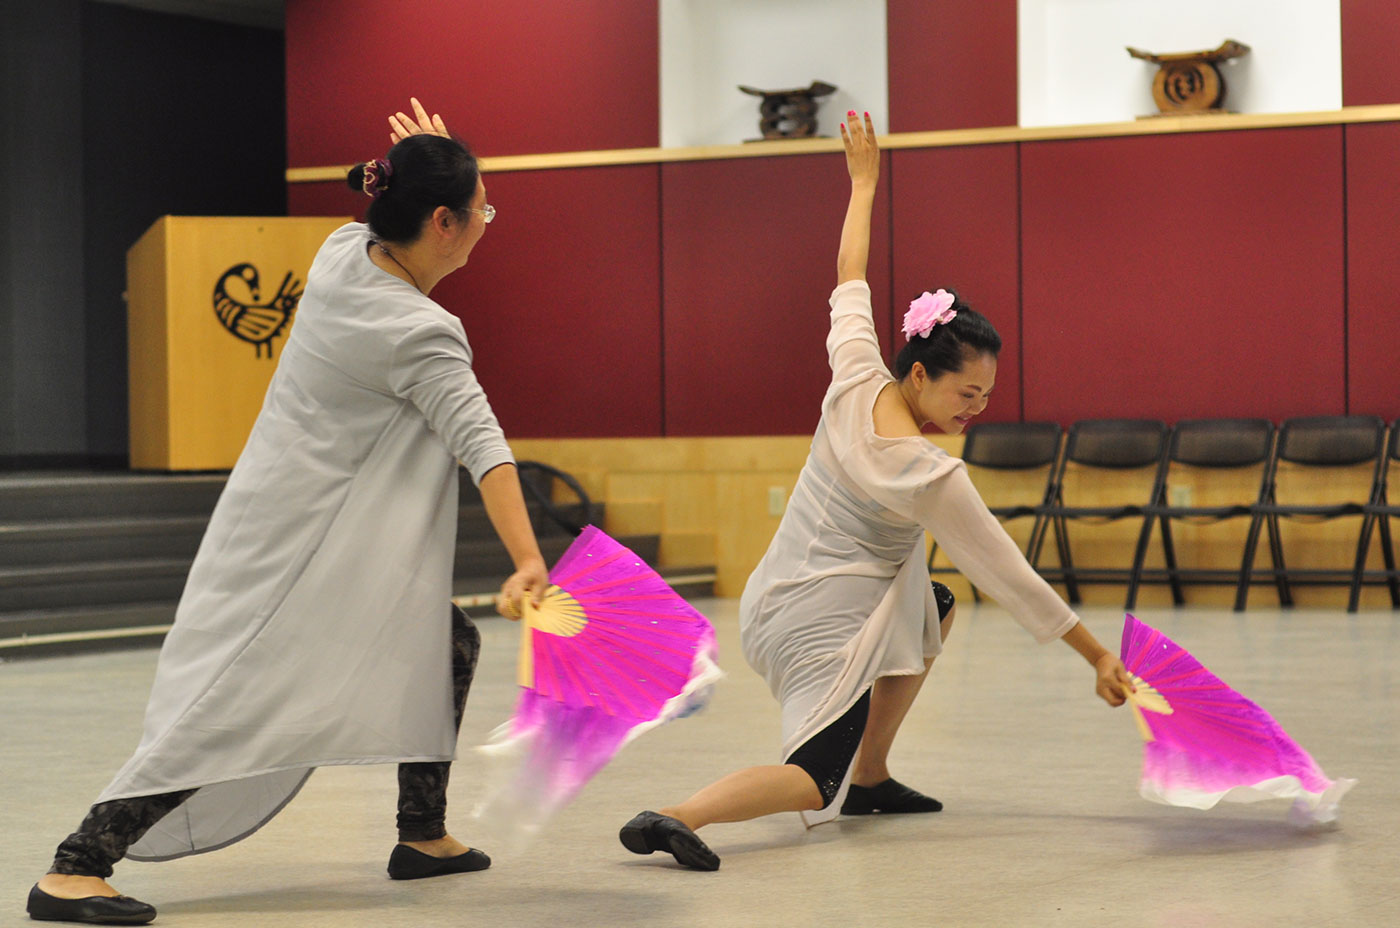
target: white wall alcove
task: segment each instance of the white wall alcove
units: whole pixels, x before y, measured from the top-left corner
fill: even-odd
[[[834,137],[847,110],[871,111],[878,132],[888,132],[888,95],[885,0],[660,0],[660,143],[664,147],[734,144],[759,137],[759,98],[741,93],[736,85],[743,84],[766,90],[805,87],[816,79],[838,86],[838,92],[820,99],[818,133]]]
[[[1150,91],[1157,65],[1129,57],[1125,45],[1160,54],[1214,49],[1228,38],[1250,45],[1250,54],[1219,65],[1226,84],[1225,108],[1240,113],[1312,112],[1338,109],[1341,105],[1340,0],[1092,0],[1018,0],[1019,121],[1022,126],[1070,125],[1127,121],[1158,112]]]

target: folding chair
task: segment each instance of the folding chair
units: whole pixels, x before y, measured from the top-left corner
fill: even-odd
[[[1388,585],[1393,608],[1400,608],[1400,572],[1397,568],[1389,521],[1391,517],[1400,516],[1400,504],[1388,501],[1388,489],[1391,468],[1400,469],[1400,418],[1390,425],[1387,457],[1377,471],[1377,477],[1371,499],[1363,508],[1363,522],[1347,610],[1354,613],[1358,610],[1362,583],[1367,575],[1365,568],[1372,532],[1378,528],[1384,567],[1377,577]]]
[[[1069,520],[1097,525],[1143,516],[1145,506],[1162,501],[1162,484],[1169,430],[1163,421],[1148,419],[1098,419],[1075,422],[1068,432],[1063,459],[1045,504],[1035,508],[1040,521],[1028,550],[1028,560],[1049,582],[1064,582],[1070,604],[1080,604],[1079,583],[1130,582],[1133,568],[1087,568],[1074,565],[1068,529]],[[1060,563],[1059,568],[1040,568],[1038,564],[1047,528],[1054,531]],[[1128,502],[1102,503],[1110,494]],[[1091,505],[1077,502],[1091,495],[1086,484],[1093,488]]]
[[[1241,573],[1242,579],[1252,573],[1260,529],[1268,529],[1273,568],[1259,573],[1274,577],[1281,606],[1293,606],[1292,585],[1352,584],[1353,568],[1288,568],[1285,560],[1279,520],[1318,523],[1346,516],[1363,515],[1366,504],[1372,501],[1385,459],[1385,422],[1376,416],[1295,417],[1285,421],[1280,429],[1273,468],[1262,500],[1252,507],[1252,520]],[[1291,483],[1305,475],[1312,477],[1315,486],[1326,484],[1327,496],[1349,497],[1328,502],[1279,502],[1280,495],[1290,498],[1303,496],[1295,487],[1279,494],[1281,477]],[[1242,581],[1237,592],[1235,611],[1244,610],[1250,584]],[[1316,479],[1325,474],[1326,481]]]
[[[972,479],[994,516],[1004,523],[1027,517],[1036,517],[1030,536],[1035,535],[1037,506],[1047,504],[1053,483],[1063,430],[1057,423],[1034,422],[1029,423],[992,423],[973,426],[966,431],[962,455]],[[938,549],[936,538],[930,547],[927,564],[929,575],[958,573],[957,567],[933,566]],[[974,585],[972,592],[975,601],[980,601],[980,595]],[[1043,471],[1043,477],[1037,477],[1036,471]]]
[[[1184,605],[1183,582],[1233,584],[1249,582],[1246,568],[1179,567],[1170,525],[1176,519],[1191,524],[1215,524],[1232,519],[1251,518],[1253,506],[1265,500],[1271,469],[1275,430],[1271,421],[1259,418],[1181,420],[1172,430],[1162,488],[1162,499],[1144,507],[1144,520],[1137,546],[1124,609],[1134,609],[1140,584],[1160,578],[1170,585],[1173,604]],[[1166,569],[1149,572],[1144,566],[1153,526],[1159,524]],[[1174,504],[1173,487],[1188,485],[1201,497],[1199,504]],[[1189,479],[1205,470],[1205,480]],[[1239,485],[1249,479],[1250,490],[1245,491]]]

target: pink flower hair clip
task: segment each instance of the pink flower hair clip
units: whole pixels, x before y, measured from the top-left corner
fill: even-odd
[[[927,338],[936,325],[950,323],[957,315],[957,311],[952,308],[955,302],[955,296],[940,288],[936,293],[925,292],[919,297],[911,302],[903,322],[903,332],[910,341],[916,335]]]

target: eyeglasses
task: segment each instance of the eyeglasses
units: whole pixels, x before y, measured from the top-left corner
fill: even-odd
[[[467,211],[483,214],[484,223],[490,224],[495,217],[496,211],[494,206],[487,204],[483,208],[479,209],[467,207]]]

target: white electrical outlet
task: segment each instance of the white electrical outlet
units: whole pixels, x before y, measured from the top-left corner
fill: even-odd
[[[786,502],[786,490],[781,486],[771,486],[768,490],[768,515],[775,517],[781,517],[784,511]]]
[[[1175,507],[1190,507],[1192,504],[1192,487],[1189,485],[1175,485],[1170,488],[1169,495],[1171,505]]]

